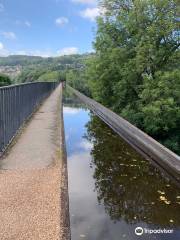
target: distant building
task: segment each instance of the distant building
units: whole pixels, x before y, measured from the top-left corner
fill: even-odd
[[[18,65],[16,66],[0,66],[0,73],[1,73],[5,74],[12,78],[16,77],[17,75],[21,73],[22,70],[22,66]]]

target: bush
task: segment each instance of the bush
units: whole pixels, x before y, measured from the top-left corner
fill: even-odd
[[[11,80],[10,77],[4,74],[0,74],[0,87],[10,85],[11,84]]]

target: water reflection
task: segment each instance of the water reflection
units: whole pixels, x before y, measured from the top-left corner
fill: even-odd
[[[94,169],[95,188],[96,188],[99,203],[104,205],[107,212],[115,222],[122,219],[131,224],[142,222],[149,224],[157,225],[163,227],[180,227],[180,192],[175,185],[161,175],[161,173],[148,162],[144,159],[108,127],[97,117],[92,115],[91,118],[87,125],[87,133],[86,138],[94,145],[91,151],[92,159],[91,165]]]
[[[69,191],[70,205],[70,213],[72,240],[86,239],[91,240],[115,240],[126,239],[130,240],[139,239],[139,237],[135,235],[134,230],[137,226],[153,228],[161,228],[165,227],[178,229],[180,225],[180,193],[176,186],[145,160],[106,125],[79,102],[69,99],[64,105],[64,115],[66,143],[68,158]],[[177,230],[174,234],[166,236],[161,234],[155,235],[143,235],[143,239],[164,239],[173,240],[180,239],[180,232]]]

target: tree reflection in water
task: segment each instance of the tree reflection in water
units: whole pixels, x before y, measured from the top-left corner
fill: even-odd
[[[163,227],[180,227],[180,191],[169,179],[164,177],[161,173],[132,148],[97,117],[92,114],[91,120],[87,125],[87,133],[86,138],[93,143],[93,149],[91,150],[92,160],[92,165],[90,166],[94,168],[95,189],[97,191],[99,203],[104,205],[106,211],[114,222],[123,220],[130,224],[142,222],[149,224],[151,223]]]

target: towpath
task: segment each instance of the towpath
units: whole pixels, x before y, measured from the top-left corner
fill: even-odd
[[[61,206],[63,205],[61,201],[62,167],[62,144],[61,128],[62,126],[60,110],[61,112],[61,87],[60,85],[42,105],[25,127],[20,135],[5,157],[0,160],[0,239],[3,240],[51,240],[62,239],[62,231],[60,223],[62,222]]]

